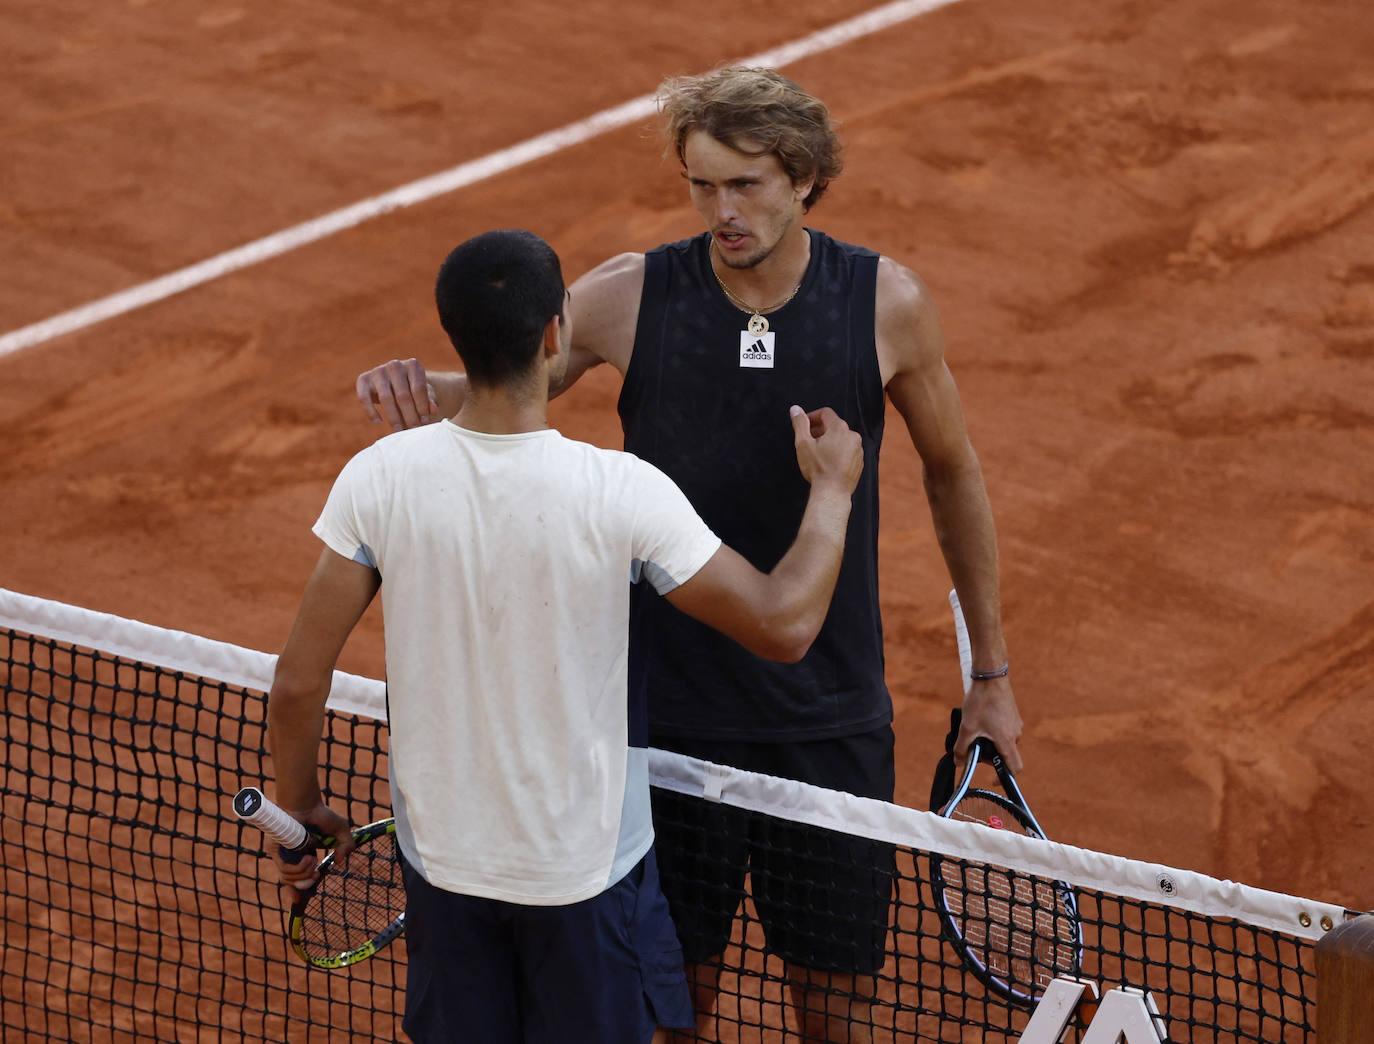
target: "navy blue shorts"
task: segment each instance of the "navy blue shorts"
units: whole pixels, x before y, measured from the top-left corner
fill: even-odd
[[[624,878],[593,899],[564,906],[531,906],[463,895],[435,888],[403,861],[407,898],[406,940],[408,963],[403,1030],[417,1044],[472,1041],[482,1044],[647,1044],[658,1026],[691,1029],[693,1013],[680,947],[659,882],[653,850]]]
[[[687,963],[706,963],[722,953],[730,940],[735,915],[745,894],[746,873],[768,950],[789,962],[813,970],[849,974],[875,974],[885,964],[896,853],[890,844],[779,820],[655,788],[653,795],[654,823],[663,883]],[[770,743],[651,737],[651,745],[718,763],[887,801],[893,800],[895,782],[893,729],[886,727],[862,735],[810,741]]]

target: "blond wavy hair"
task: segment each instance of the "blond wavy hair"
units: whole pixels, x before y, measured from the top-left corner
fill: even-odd
[[[814,177],[814,185],[802,204],[808,212],[842,170],[841,147],[827,106],[782,74],[767,68],[727,67],[699,76],[668,78],[659,88],[657,96],[667,154],[674,152],[685,165],[684,144],[690,132],[701,130],[730,147],[749,155],[775,154],[794,184]]]

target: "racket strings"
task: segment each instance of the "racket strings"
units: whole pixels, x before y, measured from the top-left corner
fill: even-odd
[[[300,912],[299,943],[311,956],[322,958],[353,950],[387,933],[405,906],[405,892],[394,840],[388,835],[374,841],[361,843],[350,854],[345,865],[323,867],[317,888]]]
[[[1057,975],[1078,973],[1079,931],[1076,908],[1071,893],[1060,883],[1010,869],[979,863],[948,860],[940,866],[944,884],[943,902],[970,955],[1017,994],[1038,996]],[[1034,832],[1003,805],[971,793],[953,812],[952,818],[1030,836]]]

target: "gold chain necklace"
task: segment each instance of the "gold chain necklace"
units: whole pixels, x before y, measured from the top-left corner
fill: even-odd
[[[756,338],[768,332],[769,328],[768,320],[760,313],[764,311],[775,311],[789,303],[799,291],[805,277],[805,273],[790,293],[781,301],[774,305],[761,308],[752,307],[736,296],[723,281],[712,263],[711,270],[719,286],[730,302],[741,310],[750,314],[747,324],[747,331]],[[714,240],[711,241],[711,250],[715,250]]]

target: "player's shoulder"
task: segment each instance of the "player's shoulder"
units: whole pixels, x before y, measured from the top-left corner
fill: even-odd
[[[589,442],[564,436],[565,440],[574,446],[578,452],[595,461],[598,467],[606,471],[628,476],[652,479],[663,474],[657,466],[626,450],[600,446]]]
[[[893,257],[874,248],[840,240],[820,230],[808,229],[814,248],[830,254],[843,256],[856,261],[861,259],[876,261],[877,271],[877,304],[880,314],[885,305],[889,308],[918,307],[929,300],[929,292],[924,283],[915,271]]]
[[[657,467],[627,451],[604,447],[578,439],[563,436],[560,448],[567,476],[578,476],[577,481],[586,483],[600,494],[613,500],[619,498],[631,503],[660,493],[662,485],[670,481]]]
[[[932,303],[929,289],[918,273],[908,266],[886,254],[879,254],[877,284],[880,309],[885,300],[890,306],[917,308],[927,306]]]
[[[878,267],[875,307],[875,323],[879,356],[886,383],[899,373],[919,370],[927,373],[943,359],[944,345],[939,313],[929,288],[913,269],[887,255],[881,255]]]
[[[453,425],[445,420],[395,432],[386,433],[358,451],[348,464],[356,470],[391,474],[402,468],[431,461],[444,444],[452,443]]]
[[[646,471],[658,471],[654,467],[627,450],[601,446],[578,439],[568,439],[577,447],[577,451],[596,461],[600,467],[616,472],[642,474]]]
[[[616,255],[595,266],[574,281],[571,288],[575,298],[579,291],[592,291],[603,293],[619,289],[633,289],[636,293],[642,284],[645,267],[645,254],[638,252],[625,252]]]
[[[370,451],[374,454],[384,456],[398,456],[422,454],[427,451],[426,447],[436,442],[442,442],[452,438],[455,426],[450,419],[445,418],[432,422],[395,432],[387,432],[363,449],[360,454]]]
[[[637,251],[625,251],[612,256],[588,271],[588,275],[600,273],[609,276],[628,271],[642,271],[644,263],[645,253]]]
[[[593,358],[611,363],[623,374],[627,369],[633,344],[645,274],[645,259],[642,253],[627,252],[619,254],[596,266],[574,282],[569,289],[574,351],[587,353]]]
[[[881,256],[879,251],[873,248],[859,244],[839,239],[818,228],[807,226],[806,230],[811,240],[813,250],[832,252],[852,258],[876,258]]]
[[[432,443],[434,429],[439,425],[428,425],[398,432],[388,433],[356,451],[337,473],[334,483],[336,493],[352,497],[356,503],[364,503],[388,496],[387,491],[404,484],[406,475],[415,468],[415,462],[429,459],[434,455],[424,447]]]
[[[574,309],[577,321],[599,327],[631,309],[637,314],[639,298],[643,288],[645,269],[645,254],[626,251],[596,266],[577,279],[570,287],[570,303]]]

